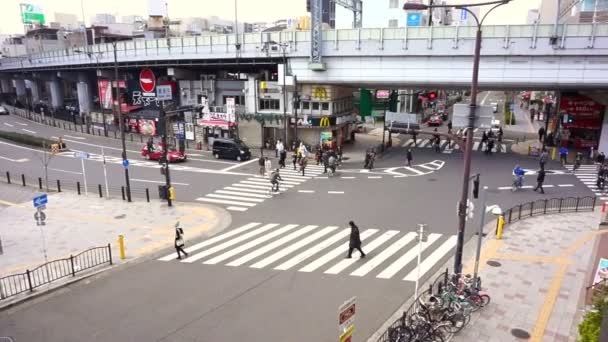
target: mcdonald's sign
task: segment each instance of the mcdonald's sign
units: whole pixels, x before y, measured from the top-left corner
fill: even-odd
[[[328,117],[324,117],[320,119],[319,123],[319,127],[329,127],[330,125],[330,121]]]
[[[326,89],[323,87],[315,87],[313,90],[313,92],[312,97],[317,99],[324,100],[328,98]]]

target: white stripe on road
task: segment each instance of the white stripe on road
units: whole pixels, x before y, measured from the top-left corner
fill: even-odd
[[[498,187],[498,190],[503,190],[512,189],[512,187],[510,186],[506,187]]]
[[[418,269],[420,269],[419,275],[421,279],[426,272],[427,272],[447,254],[456,244],[457,236],[452,236],[447,240],[440,246],[429,256],[418,266],[407,275],[403,280],[410,281],[415,281],[418,277]]]
[[[21,129],[24,131],[28,132],[32,134],[37,134],[35,133],[37,132],[26,129]]]
[[[413,144],[413,139],[409,139],[409,140],[405,142],[402,146],[402,147],[406,147],[412,144]]]
[[[222,250],[223,250],[240,242],[249,239],[249,238],[263,233],[279,225],[277,224],[267,224],[263,226],[240,236],[220,244],[206,250],[202,252],[196,254],[181,261],[181,262],[186,263],[191,263]]]
[[[574,187],[574,184],[559,184],[558,187]]]
[[[68,173],[73,174],[82,175],[82,173],[80,172],[76,172],[59,169],[49,168],[47,169],[50,170],[60,172]]]
[[[269,182],[267,186],[257,185],[252,185],[246,184],[236,183],[231,185],[233,187],[240,187],[258,189],[264,189],[268,190],[270,188],[271,184]]]
[[[267,198],[267,196],[262,194],[250,193],[236,191],[216,190],[215,192],[220,194],[233,195],[243,196],[259,198]]]
[[[419,175],[423,175],[426,173],[421,171],[410,167],[404,166],[405,169],[413,172]]]
[[[312,190],[298,190],[299,193],[313,193],[316,191]]]
[[[375,268],[391,256],[416,238],[417,233],[413,232],[409,232],[400,239],[391,245],[376,256],[354,271],[349,275],[356,276],[364,276]],[[334,273],[334,267],[324,273],[336,274],[337,272]],[[338,265],[334,266],[337,267]]]
[[[555,186],[553,185],[543,185],[543,188],[552,188]]]
[[[429,235],[427,241],[422,243],[420,247],[413,248],[399,258],[395,261],[375,277],[379,278],[384,279],[389,279],[392,277],[404,267],[412,261],[417,255],[420,249],[423,251],[438,239],[442,235],[433,233]]]
[[[258,159],[252,158],[252,159],[246,162],[242,162],[238,164],[225,168],[219,171],[223,172],[230,171],[236,168],[252,163],[258,161]]]
[[[131,178],[131,181],[140,182],[151,183],[162,184],[166,184],[166,182],[164,181],[155,181],[151,180],[137,179]],[[186,183],[172,182],[170,183],[173,185],[179,185],[188,186],[190,185]]]
[[[328,194],[344,194],[344,191],[328,191]]]
[[[289,184],[294,185],[298,185],[302,182],[297,182],[285,180],[280,180],[281,184]],[[257,181],[261,178],[249,178],[247,179],[253,181]],[[264,178],[265,182],[269,182],[269,179],[265,179]]]
[[[251,203],[247,203],[235,201],[223,200],[218,199],[206,198],[202,197],[204,198],[197,198],[196,201],[208,202],[213,203],[226,204],[238,206],[247,206],[252,207],[256,205],[257,204]]]
[[[368,176],[368,179],[380,179],[383,177],[381,176]]]
[[[66,137],[79,140],[86,140],[86,138],[77,136],[65,135],[63,136]]]
[[[7,160],[11,162],[15,162],[20,163],[29,161],[29,159],[25,158],[17,159],[13,159],[5,157],[0,156],[0,160],[1,159]]]
[[[427,145],[430,141],[429,139],[425,139],[417,146],[421,148],[425,147],[425,145]]]
[[[262,268],[280,259],[289,254],[310,243],[337,229],[337,226],[328,226],[322,230],[315,233],[285,248],[250,266],[252,268]]]
[[[264,185],[269,184],[271,183],[267,180],[264,181],[243,181],[239,182],[242,184],[259,185]],[[281,186],[284,187],[290,188],[294,186],[292,185],[291,185],[280,183]]]
[[[339,241],[350,234],[350,228],[346,228],[321,242],[307,249],[283,263],[279,265],[274,268],[276,270],[287,270],[296,265],[300,263],[326,248]]]
[[[423,164],[420,164],[415,166],[420,167],[430,170],[434,170],[433,171],[437,169],[430,167]]]
[[[14,125],[8,123],[4,123],[4,125],[11,127],[14,127]]]
[[[267,190],[260,190],[254,189],[242,188],[228,187],[223,188],[226,190],[241,192],[254,193],[261,194],[265,194],[269,191]],[[266,187],[266,189],[270,188],[268,187]]]
[[[480,144],[479,140],[478,142],[477,140],[475,143],[474,141],[473,150],[478,150],[478,148]]]
[[[235,196],[216,194],[206,194],[207,197],[224,199],[242,201],[248,201],[253,202],[260,203],[264,201],[264,199],[253,198],[249,197],[239,196]]]
[[[227,264],[227,266],[239,266],[282,245],[292,240],[313,230],[319,226],[313,225],[309,225],[298,230],[267,245],[237,259]]]
[[[290,224],[283,227],[263,236],[249,242],[236,248],[224,253],[217,256],[202,263],[205,264],[216,264],[231,257],[254,247],[260,244],[284,233],[297,227],[297,224]]]
[[[355,179],[355,177],[351,176],[344,176],[339,178],[343,179]]]
[[[248,210],[248,208],[240,207],[230,206],[226,208],[227,210],[236,211],[244,211]]]
[[[238,228],[225,233],[214,237],[210,239],[194,245],[187,248],[185,250],[188,254],[199,249],[203,248],[216,242],[218,242],[251,229],[261,224],[260,223],[252,222]],[[167,261],[175,259],[175,252],[164,257],[157,259],[160,261]]]
[[[28,126],[28,124],[24,123],[16,122],[16,124],[23,126]]]
[[[346,242],[323,256],[310,263],[299,270],[301,272],[310,272],[314,271],[340,255],[348,251],[349,246],[349,242]],[[368,229],[361,233],[360,237],[361,241],[365,241],[369,237],[379,231],[376,229]]]

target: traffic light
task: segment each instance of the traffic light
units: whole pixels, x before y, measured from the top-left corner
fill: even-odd
[[[478,173],[475,178],[473,182],[473,196],[476,200],[478,197],[479,193],[480,177]]]
[[[437,93],[435,92],[429,92],[427,97],[431,100],[435,100],[437,97]]]
[[[567,122],[567,123],[572,124],[574,121],[574,117],[572,115],[568,115]]]

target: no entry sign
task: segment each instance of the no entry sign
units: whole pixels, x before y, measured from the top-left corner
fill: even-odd
[[[141,70],[139,77],[139,79],[140,86],[143,91],[147,93],[153,93],[155,89],[156,83],[155,75],[154,74],[152,70],[148,68]]]

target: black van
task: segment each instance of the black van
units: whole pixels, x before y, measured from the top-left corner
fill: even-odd
[[[235,159],[238,161],[246,160],[251,158],[251,153],[249,149],[241,140],[237,140],[220,138],[215,138],[213,142],[212,149],[213,154],[216,159],[222,158],[231,159]]]

